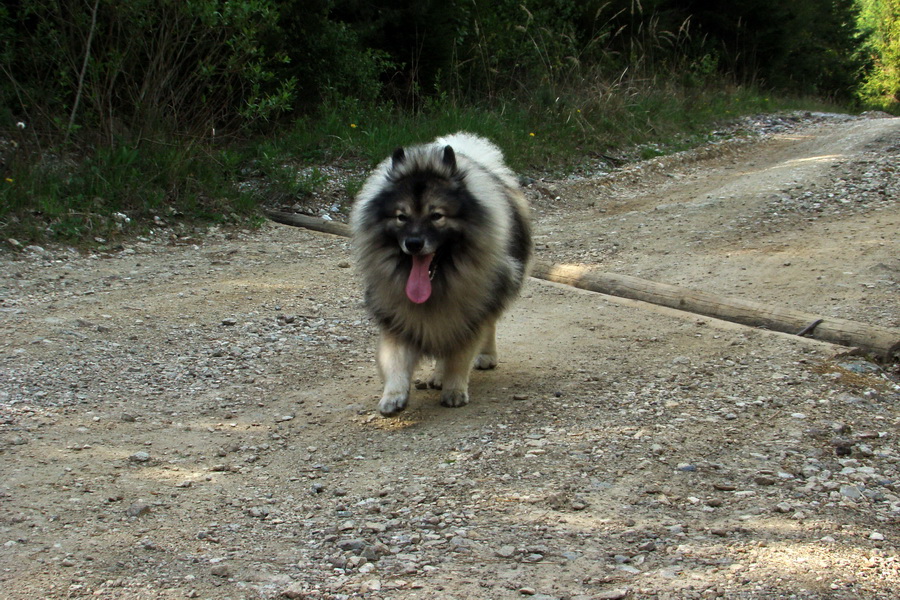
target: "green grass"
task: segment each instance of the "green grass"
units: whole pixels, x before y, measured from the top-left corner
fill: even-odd
[[[628,147],[641,146],[640,156],[647,158],[701,144],[715,125],[747,114],[797,109],[837,111],[842,109],[813,99],[780,99],[750,88],[721,84],[687,88],[666,82],[619,83],[607,86],[594,85],[555,94],[540,89],[524,99],[512,98],[483,105],[462,105],[443,97],[432,98],[416,111],[400,111],[384,104],[366,105],[350,99],[330,104],[269,136],[222,145],[177,142],[130,144],[118,143],[84,155],[52,153],[39,156],[22,152],[9,158],[0,190],[0,239],[14,238],[23,243],[56,242],[77,245],[108,244],[156,228],[158,220],[187,229],[214,223],[260,223],[259,205],[305,198],[323,188],[328,179],[321,167],[335,165],[368,169],[397,147],[418,143],[461,129],[492,138],[504,151],[512,168],[533,175],[570,173],[598,153],[614,154]],[[357,176],[345,182],[347,201],[359,190],[365,178]]]

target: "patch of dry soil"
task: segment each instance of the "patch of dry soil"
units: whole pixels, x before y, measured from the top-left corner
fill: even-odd
[[[441,409],[434,391],[416,390],[409,410],[393,420],[376,416],[379,385],[373,364],[374,331],[364,314],[345,239],[270,224],[257,231],[215,231],[194,240],[141,240],[114,254],[81,256],[61,248],[0,255],[0,596],[7,598],[211,599],[296,598],[597,600],[615,598],[895,598],[900,585],[900,389],[890,373],[861,358],[840,356],[842,348],[532,280],[500,331],[501,366],[473,376],[471,406]],[[789,131],[640,164],[601,178],[536,182],[531,188],[540,257],[891,327],[900,327],[900,209],[897,185],[900,119],[809,118]]]

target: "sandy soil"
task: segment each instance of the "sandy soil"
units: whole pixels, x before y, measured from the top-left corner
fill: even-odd
[[[271,224],[257,231],[214,231],[188,237],[165,229],[111,253],[84,256],[62,248],[0,253],[0,598],[214,599],[297,598],[598,600],[620,598],[895,598],[900,585],[900,393],[895,368],[848,355],[845,348],[532,280],[501,328],[499,369],[473,375],[472,404],[460,409],[441,408],[434,390],[416,390],[409,409],[398,418],[382,419],[375,410],[380,389],[373,362],[375,332],[364,314],[345,239]],[[530,187],[540,257],[890,327],[900,327],[899,118],[809,117],[782,132],[726,142],[594,177],[535,181]]]

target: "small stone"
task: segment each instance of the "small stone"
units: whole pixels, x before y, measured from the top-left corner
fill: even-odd
[[[269,509],[266,507],[252,507],[247,510],[247,514],[252,517],[256,518],[260,518],[264,519],[268,517],[270,513]]]
[[[339,549],[356,553],[361,552],[365,548],[366,544],[364,540],[356,538],[341,539],[336,543]]]
[[[151,458],[148,452],[140,451],[129,456],[129,461],[134,462],[141,463],[148,462]]]
[[[343,260],[345,261],[341,261],[336,265],[340,268],[349,268],[351,265],[349,261]]]
[[[857,500],[861,498],[862,494],[859,489],[855,486],[851,485],[844,485],[840,487],[840,494],[845,497],[853,500]]]
[[[222,578],[226,578],[230,576],[230,569],[226,565],[222,564],[218,564],[211,568],[210,573],[214,576]]]
[[[382,533],[386,532],[388,527],[385,523],[377,522],[366,522],[364,525],[365,528],[373,532],[378,533]]]
[[[775,512],[782,513],[787,513],[791,511],[791,505],[786,502],[779,502],[774,508]]]
[[[831,443],[834,447],[835,455],[842,457],[849,456],[853,453],[854,441],[846,438],[836,437],[831,440]]]
[[[620,600],[626,597],[629,593],[629,589],[625,588],[620,589],[614,589],[602,591],[592,596],[593,599],[598,600]]]
[[[139,545],[142,549],[147,550],[160,550],[160,546],[150,538],[144,538],[139,541]]]
[[[885,537],[884,535],[876,531],[877,532],[873,532],[869,535],[869,539],[875,541],[882,541],[886,538]]]
[[[697,471],[697,466],[692,464],[685,463],[681,463],[676,466],[678,471],[685,472],[693,472]]]
[[[129,506],[126,510],[126,515],[129,517],[139,517],[145,515],[151,511],[151,506],[146,503],[141,501],[137,501]]]
[[[233,318],[226,318],[221,321],[222,326],[235,326],[237,323],[237,319]]]
[[[281,592],[281,596],[290,600],[303,600],[307,595],[305,590],[302,584],[298,583],[292,583],[285,589]]]
[[[516,553],[516,548],[511,545],[503,545],[498,549],[496,553],[498,557],[505,558],[509,558],[513,557]]]
[[[537,593],[535,588],[529,587],[523,587],[519,588],[518,593],[522,595],[531,596],[535,595]]]

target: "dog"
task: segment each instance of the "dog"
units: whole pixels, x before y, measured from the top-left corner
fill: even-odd
[[[435,371],[427,384],[441,390],[441,405],[458,408],[469,403],[468,385],[471,368],[490,369],[497,365],[496,324],[502,313],[518,295],[526,277],[533,249],[529,208],[514,173],[505,164],[501,150],[488,140],[463,131],[423,145],[397,149],[368,176],[355,201],[350,220],[355,260],[365,287],[365,304],[381,331],[376,363],[385,387],[377,409],[384,416],[393,416],[407,408],[413,372],[422,357],[435,358]]]

